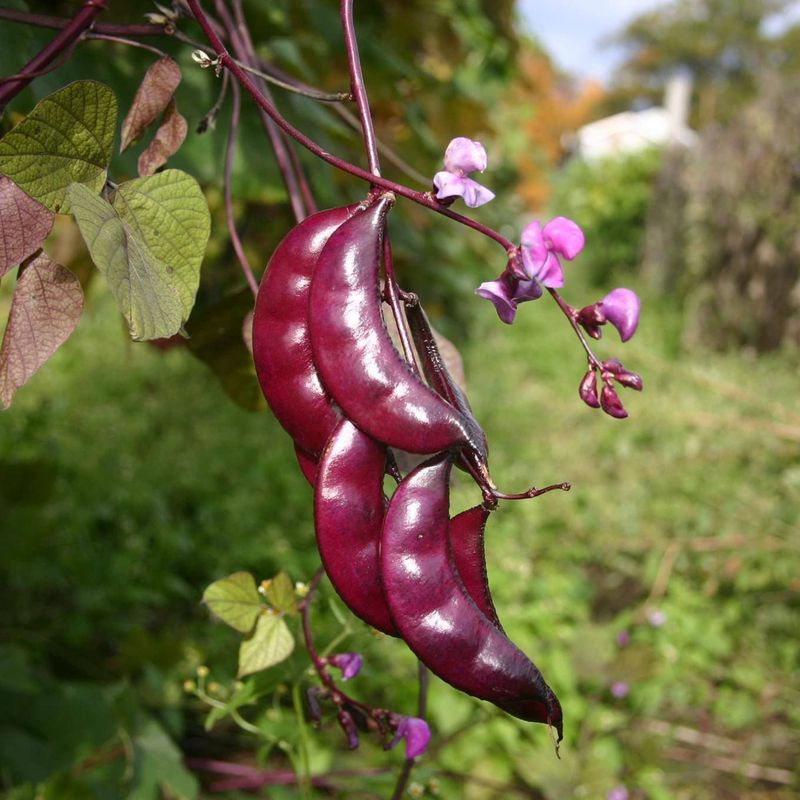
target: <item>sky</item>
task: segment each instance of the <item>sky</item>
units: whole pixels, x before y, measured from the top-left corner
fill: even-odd
[[[607,81],[616,65],[621,61],[624,54],[620,48],[599,46],[602,39],[620,30],[632,18],[663,4],[665,0],[518,0],[518,10],[527,29],[541,40],[558,65],[581,78],[596,78],[603,81]],[[790,21],[794,22],[800,20],[800,2],[796,2],[785,20],[773,20],[774,25],[767,26],[771,33],[776,32]]]

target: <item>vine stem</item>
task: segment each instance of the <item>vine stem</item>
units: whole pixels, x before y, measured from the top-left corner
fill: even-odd
[[[232,174],[235,149],[239,123],[241,102],[241,90],[235,82],[232,86],[232,104],[224,166],[224,200],[227,224],[232,245],[248,284],[254,296],[258,293],[258,284],[241,242],[236,226],[232,198]]]
[[[380,177],[380,168],[377,144],[372,117],[370,111],[359,53],[353,18],[353,0],[341,0],[341,17],[351,83],[351,92],[356,104],[360,119],[369,169],[373,176]]]
[[[107,7],[108,0],[86,0],[81,8],[67,25],[35,56],[12,78],[0,83],[0,114],[4,110],[5,106],[39,74],[82,36],[93,24],[97,15]]]
[[[427,712],[427,696],[429,681],[429,672],[426,666],[420,661],[418,661],[418,681],[419,687],[417,716],[421,719],[425,719]],[[391,800],[400,800],[404,792],[414,766],[415,760],[406,758],[395,785]]]
[[[381,188],[395,193],[475,230],[498,243],[510,257],[517,251],[516,245],[496,231],[483,224],[448,209],[434,199],[431,192],[418,192],[394,181],[379,177],[330,153],[289,123],[263,96],[244,70],[240,68],[225,47],[197,0],[185,0],[215,52],[221,66],[229,70],[256,102],[273,120],[282,130],[320,159],[340,170]]]

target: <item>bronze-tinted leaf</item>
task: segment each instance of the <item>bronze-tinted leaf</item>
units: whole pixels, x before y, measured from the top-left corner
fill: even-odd
[[[9,407],[15,394],[67,339],[78,324],[83,306],[83,294],[79,281],[68,269],[51,260],[45,253],[41,253],[25,265],[17,281],[8,322],[0,351],[0,403],[5,408]]]
[[[161,58],[148,69],[137,91],[132,105],[123,123],[121,136],[120,153],[125,150],[140,137],[146,128],[155,121],[167,107],[181,79],[180,69],[176,62],[166,56]]]
[[[140,176],[148,176],[154,174],[156,170],[165,164],[170,157],[176,153],[185,139],[188,127],[185,119],[177,109],[173,99],[168,105],[156,134],[146,149],[140,156],[138,160],[138,171]]]
[[[7,177],[0,175],[0,277],[13,267],[20,263],[39,248],[53,226],[54,214],[44,206],[32,198]]]

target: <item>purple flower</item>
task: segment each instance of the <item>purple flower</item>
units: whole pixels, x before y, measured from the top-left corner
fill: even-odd
[[[347,681],[358,675],[362,665],[362,656],[357,653],[343,653],[332,656],[327,659],[327,663],[332,666],[341,670],[342,674],[342,680]]]
[[[403,716],[399,718],[394,737],[385,749],[391,749],[397,745],[401,739],[405,739],[406,745],[406,757],[412,759],[423,754],[427,748],[431,735],[428,724],[421,718]]]
[[[632,290],[625,288],[616,288],[604,297],[599,304],[606,320],[616,327],[620,335],[621,341],[625,342],[632,337],[638,326],[640,310],[640,299]]]
[[[618,699],[623,699],[629,694],[630,688],[629,683],[622,681],[615,681],[610,688],[611,694]]]
[[[520,280],[507,269],[496,280],[482,283],[475,291],[477,295],[493,303],[501,321],[509,325],[513,323],[519,303],[537,299],[542,296],[542,289],[536,280]]]
[[[475,208],[488,203],[496,196],[493,192],[467,176],[474,171],[483,172],[487,166],[487,155],[482,144],[464,137],[457,137],[451,141],[446,150],[444,158],[445,171],[440,171],[434,176],[433,183],[437,190],[436,199],[443,200],[460,196],[468,207]]]
[[[545,286],[551,288],[558,288],[565,284],[559,255],[572,261],[584,247],[585,239],[583,232],[575,222],[564,217],[555,217],[543,227],[538,221],[531,222],[523,230],[521,240],[522,263],[525,275],[529,280],[535,279]]]
[[[628,789],[623,785],[618,785],[610,790],[607,794],[606,800],[629,800],[630,795]]]
[[[621,630],[617,635],[616,640],[619,647],[626,647],[630,643],[631,639],[630,631],[625,630]]]

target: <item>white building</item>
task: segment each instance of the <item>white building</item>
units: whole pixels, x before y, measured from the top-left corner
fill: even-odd
[[[577,154],[588,160],[634,152],[655,146],[659,147],[675,144],[691,147],[697,139],[697,135],[687,124],[692,85],[692,79],[688,70],[674,74],[668,82],[665,91],[664,105],[640,111],[628,111],[598,120],[582,127],[577,133]]]

